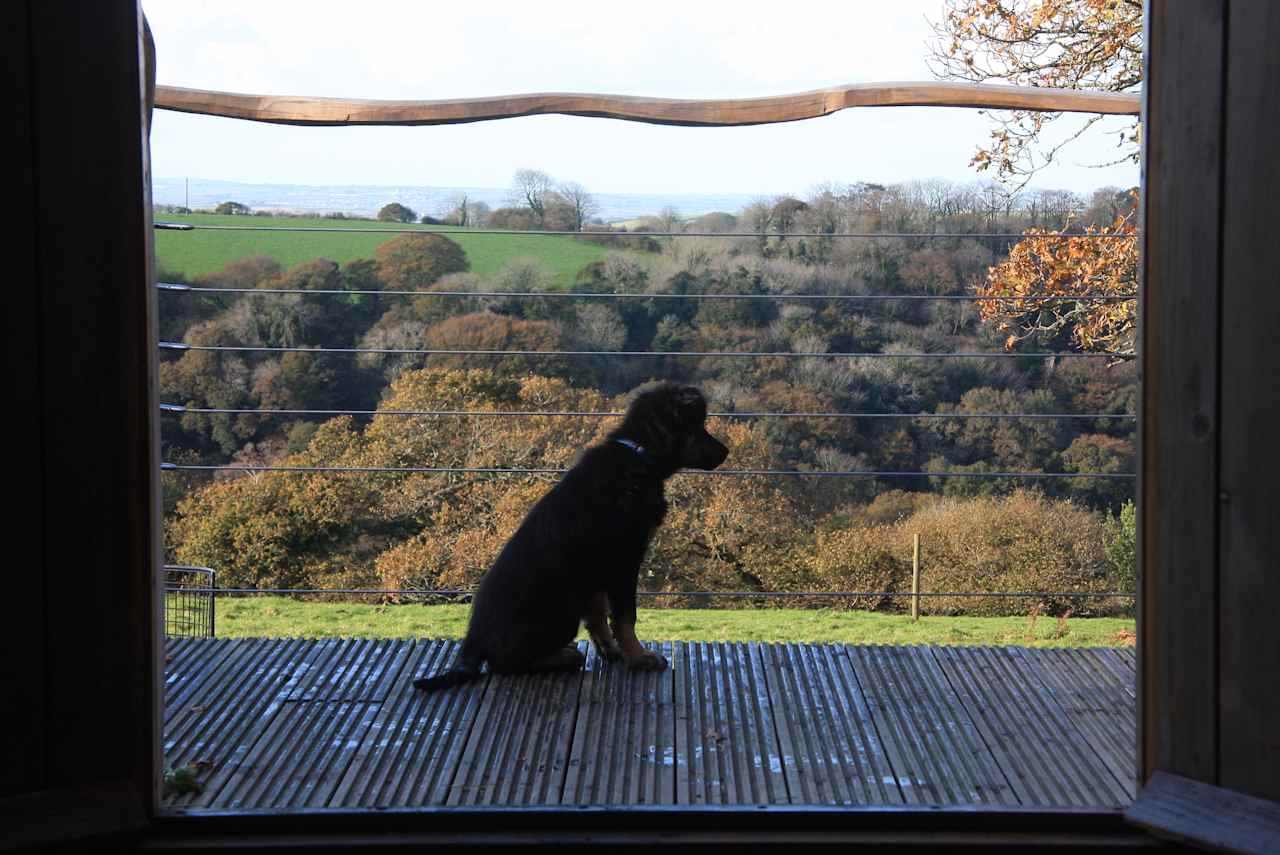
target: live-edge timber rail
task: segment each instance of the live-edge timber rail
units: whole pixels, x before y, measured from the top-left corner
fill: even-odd
[[[165,811],[391,808],[445,809],[455,806],[608,805],[749,806],[753,805],[1119,807],[1132,801],[1135,776],[1134,650],[831,645],[679,642],[655,645],[673,664],[666,673],[632,673],[589,656],[586,668],[574,674],[483,678],[470,686],[429,694],[412,690],[410,680],[453,660],[457,642],[402,639],[172,639],[166,653],[165,761],[174,768],[194,766],[201,792],[166,796]]]
[[[416,100],[380,100],[240,93],[157,85],[154,104],[158,109],[271,123],[319,126],[382,125],[413,126],[455,124],[549,114],[598,117],[657,124],[700,127],[769,124],[816,118],[854,107],[931,106],[1136,115],[1141,111],[1139,94],[983,84],[924,82],[891,82],[851,85],[759,98],[702,100],[577,93],[534,93],[464,99]]]

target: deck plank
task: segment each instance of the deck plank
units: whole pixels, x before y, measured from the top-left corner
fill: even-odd
[[[548,798],[558,801],[560,784],[572,734],[582,676],[580,672],[571,674],[527,675],[491,675],[489,687],[477,711],[446,802],[450,805],[483,805],[544,803]],[[554,795],[545,787],[532,785],[540,774],[551,776],[542,784],[557,783]]]
[[[787,804],[789,800],[782,763],[782,754],[767,697],[762,664],[758,654],[746,645],[714,642],[687,642],[676,645],[676,666],[685,713],[680,752],[689,769],[684,792],[677,794],[682,804],[699,805],[760,804]]]
[[[260,801],[269,797],[268,791],[296,756],[297,747],[318,726],[325,710],[323,705],[296,706],[286,703],[309,674],[320,673],[341,655],[341,642],[322,640],[304,644],[302,655],[276,693],[259,692],[254,705],[266,704],[262,714],[238,747],[232,759],[224,766],[196,800],[196,804],[209,805],[215,803],[228,809],[247,809],[261,806]],[[288,723],[286,728],[279,727],[278,720],[283,712]]]
[[[201,692],[190,696],[187,703],[167,716],[165,747],[166,762],[176,767],[196,762],[199,769],[197,777],[203,787],[200,793],[168,798],[166,805],[175,808],[220,805],[219,794],[222,787],[278,711],[283,689],[299,665],[310,652],[313,643],[300,639],[241,639],[233,643],[228,642],[226,656],[219,660],[212,679],[203,685]]]
[[[840,804],[849,802],[849,795],[837,770],[831,750],[826,744],[825,733],[830,731],[829,723],[823,717],[823,707],[811,694],[815,687],[809,681],[800,653],[793,644],[766,648],[763,652],[772,707],[778,711],[777,728],[782,750],[782,763],[790,801],[799,804]]]
[[[227,653],[232,641],[180,637],[167,639],[165,647],[165,687],[166,709],[181,703],[181,694],[191,686],[192,682],[208,674],[210,661]]]
[[[345,778],[346,771],[355,759],[393,684],[412,653],[412,643],[378,640],[348,646],[347,668],[341,670],[341,679],[330,678],[317,681],[302,692],[301,700],[289,699],[286,707],[321,706],[326,707],[328,726],[315,735],[288,775],[278,775],[282,782],[274,805],[294,807],[327,807],[335,790]],[[286,717],[280,716],[279,727],[287,727]]]
[[[672,643],[672,655],[669,659],[672,670],[674,725],[672,738],[675,776],[675,804],[693,805],[698,803],[695,794],[702,791],[695,787],[697,773],[689,747],[692,732],[696,725],[691,719],[689,676],[686,663],[687,653],[683,642]]]
[[[1129,645],[1131,646],[1120,648],[1108,648],[1109,652],[1128,666],[1130,670],[1136,673],[1137,666],[1136,645]]]
[[[488,677],[451,690],[427,693],[413,690],[411,682],[419,676],[443,670],[455,660],[459,645],[452,641],[420,641],[407,652],[405,665],[392,683],[343,778],[329,798],[329,807],[423,807],[444,805],[482,697],[488,688]]]
[[[933,650],[1023,806],[1077,807],[1120,804],[1128,801],[1120,782],[1108,769],[1063,708],[1070,700],[1044,683],[1016,648],[968,647],[940,647]]]
[[[262,734],[255,750],[228,783],[222,797],[241,807],[268,808],[300,808],[325,806],[344,776],[390,687],[408,658],[412,646],[399,641],[342,639],[318,643],[319,655],[310,658],[289,683],[279,712]]]
[[[673,804],[675,797],[675,705],[673,697],[674,674],[671,669],[661,672],[629,672],[624,664],[604,662],[591,648],[582,678],[572,744],[563,783],[562,803],[582,805],[599,804]],[[660,653],[673,662],[673,645],[646,643],[646,648]]]
[[[847,651],[824,645],[805,644],[801,645],[760,645],[768,680],[769,701],[775,712],[783,748],[783,761],[791,799],[793,804],[878,805],[902,804],[903,799],[891,765],[882,745]]]
[[[1017,797],[981,737],[973,721],[938,666],[928,647],[852,646],[848,649],[864,689],[871,711],[906,803],[921,805],[1017,805]]]
[[[207,643],[198,643],[196,639],[178,639],[182,643],[169,645],[166,649],[165,704],[166,721],[170,721],[192,703],[191,698],[199,694],[210,681],[219,682],[219,666],[238,646],[240,640],[220,640]]]
[[[180,810],[443,807],[450,805],[949,805],[1107,806],[1131,802],[1135,772],[1135,699],[1130,651],[1104,649],[951,648],[699,642],[649,644],[672,662],[667,672],[637,672],[599,660],[591,649],[583,672],[559,675],[485,676],[471,684],[429,694],[412,689],[413,678],[447,667],[457,654],[458,642],[423,640],[183,639],[166,647],[165,761],[176,766],[200,760],[202,793],[166,799],[165,807]]]
[[[1109,648],[1090,648],[1086,651],[1110,677],[1114,683],[1125,688],[1136,701],[1136,664],[1133,658],[1132,648],[1123,649]]]
[[[735,763],[746,772],[751,788],[740,788],[738,803],[786,804],[792,801],[785,774],[783,757],[774,707],[771,700],[761,644],[725,644],[724,648],[731,649],[737,654],[731,691],[737,714],[736,729],[729,734],[729,742],[734,751]]]
[[[560,803],[578,715],[579,699],[583,678],[582,672],[544,677],[533,676],[517,678],[529,682],[534,701],[530,708],[526,726],[522,728],[511,755],[503,759],[509,770],[505,782],[491,795],[490,804],[515,805],[544,805]],[[584,642],[578,646],[585,653],[587,648]]]
[[[1055,696],[1066,716],[1081,733],[1109,771],[1122,786],[1126,804],[1136,796],[1137,780],[1136,753],[1136,699],[1133,679],[1122,681],[1114,679],[1114,673],[1099,664],[1095,668],[1096,654],[1109,651],[1064,651],[1036,651],[1041,655],[1029,656],[1022,654],[1024,661]]]
[[[721,784],[717,758],[718,744],[712,739],[710,746],[705,746],[703,734],[709,729],[714,729],[714,722],[705,721],[711,689],[706,683],[699,644],[686,642],[674,644],[675,658],[674,663],[677,688],[676,700],[680,725],[677,736],[678,754],[686,771],[681,777],[677,800],[679,804],[698,806],[706,804],[719,804]]]

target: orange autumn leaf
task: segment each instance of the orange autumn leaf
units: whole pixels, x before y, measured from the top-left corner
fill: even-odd
[[[1014,330],[1004,341],[1007,349],[1032,336],[1069,331],[1072,345],[1083,351],[1105,352],[1127,357],[1134,354],[1136,325],[1136,300],[1103,301],[1095,298],[1136,295],[1137,269],[1137,230],[1133,220],[1137,205],[1134,197],[1135,208],[1109,226],[1072,232],[1070,225],[1062,230],[1030,229],[1011,250],[1006,260],[989,268],[977,291],[980,296],[1002,298],[979,301],[980,316],[1001,330]],[[1044,295],[1080,299],[1044,299]]]

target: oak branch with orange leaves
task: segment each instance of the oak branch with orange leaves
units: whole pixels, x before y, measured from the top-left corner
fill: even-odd
[[[937,37],[931,57],[936,75],[956,81],[1133,93],[1142,86],[1143,29],[1141,0],[943,0],[943,18],[933,26]],[[1073,345],[1083,350],[1108,352],[1124,358],[1135,353],[1136,302],[1037,300],[1027,295],[1046,294],[1064,298],[1136,293],[1137,238],[1133,212],[1109,225],[1080,232],[1030,229],[1004,262],[991,268],[977,292],[981,295],[1020,298],[982,302],[981,316],[1007,334],[1007,348],[1031,336],[1069,332]],[[1095,114],[1049,140],[1050,127],[1067,114],[1014,110],[987,113],[995,122],[989,145],[979,148],[971,164],[979,171],[994,169],[997,179],[1019,190],[1073,142],[1105,118]],[[1135,119],[1118,133],[1116,162],[1137,161],[1140,126]]]
[[[1082,350],[1112,353],[1119,357],[1131,357],[1135,354],[1136,300],[1097,300],[1100,296],[1137,295],[1137,233],[1133,210],[1110,225],[1077,232],[1031,229],[1011,250],[1007,260],[990,268],[977,290],[979,295],[1002,298],[978,302],[981,318],[1008,333],[1005,344],[1008,349],[1029,337],[1069,332],[1073,345]],[[1045,294],[1061,297],[1082,297],[1077,301],[1036,297]]]
[[[933,25],[937,39],[931,50],[930,63],[937,77],[968,83],[995,83],[1116,93],[1135,93],[1142,85],[1143,31],[1142,0],[944,0],[942,19]],[[989,145],[979,148],[971,163],[981,172],[994,167],[998,180],[1020,187],[1056,158],[1062,150],[1105,119],[1101,114],[1091,116],[1066,129],[1056,128],[1052,142],[1046,136],[1069,114],[1016,110],[983,112],[994,120]],[[1137,161],[1140,127],[1136,119],[1113,131],[1117,136],[1117,155],[1111,162]]]

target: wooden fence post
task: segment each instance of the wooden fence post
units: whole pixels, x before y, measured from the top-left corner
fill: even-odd
[[[913,554],[912,587],[911,616],[913,621],[918,621],[919,617],[919,581],[920,559],[920,536],[918,533],[913,536]]]

